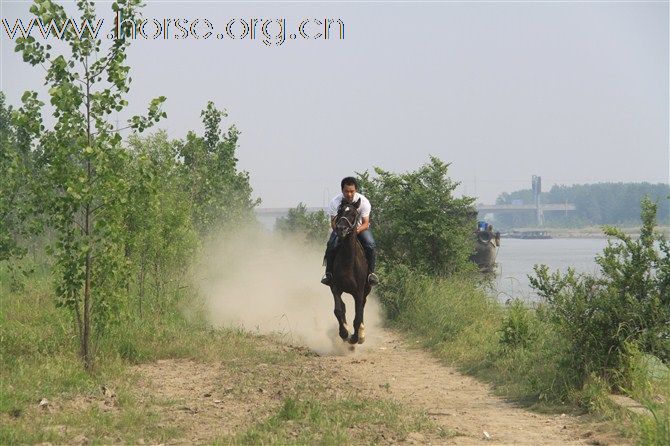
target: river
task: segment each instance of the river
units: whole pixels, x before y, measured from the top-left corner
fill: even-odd
[[[574,267],[577,272],[588,273],[594,273],[598,271],[594,256],[602,252],[603,248],[607,246],[607,240],[603,238],[565,238],[530,240],[503,238],[498,252],[494,294],[503,302],[510,298],[519,298],[528,302],[538,300],[538,296],[530,286],[527,274],[533,274],[533,265],[538,264],[547,264],[552,272],[558,269],[564,272],[569,267]]]

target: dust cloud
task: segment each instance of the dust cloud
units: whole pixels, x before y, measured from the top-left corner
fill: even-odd
[[[333,298],[329,288],[319,283],[324,271],[322,264],[323,247],[306,246],[303,242],[260,230],[247,230],[222,237],[208,246],[200,267],[201,277],[200,286],[207,303],[210,322],[219,327],[241,328],[252,333],[279,335],[288,344],[305,346],[319,354],[342,354],[353,351],[337,336],[337,322],[333,312]],[[374,347],[381,343],[382,327],[382,311],[376,297],[370,293],[365,309],[364,320],[366,336],[365,344],[356,346],[358,350]],[[347,322],[353,331],[354,305],[353,297],[343,293],[343,299],[347,308]]]

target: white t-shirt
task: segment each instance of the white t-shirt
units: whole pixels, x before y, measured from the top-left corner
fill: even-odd
[[[371,205],[368,199],[357,191],[354,195],[353,202],[355,203],[360,197],[361,201],[358,209],[359,213],[357,222],[359,226],[362,222],[362,218],[369,217],[371,210]],[[340,193],[331,200],[328,207],[328,212],[331,217],[335,217],[337,215],[338,209],[343,199],[343,195],[344,194]]]

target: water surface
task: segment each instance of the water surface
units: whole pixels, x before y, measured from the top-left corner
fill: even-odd
[[[573,267],[577,272],[588,273],[596,273],[598,269],[594,259],[607,245],[607,240],[603,238],[563,238],[540,240],[509,239],[502,239],[497,258],[498,267],[495,281],[496,289],[495,293],[502,302],[510,298],[518,298],[528,301],[534,301],[539,298],[529,285],[528,274],[533,274],[533,265],[538,264],[547,264],[551,271],[559,270],[565,272],[568,267]]]

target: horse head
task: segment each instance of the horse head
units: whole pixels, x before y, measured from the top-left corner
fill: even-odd
[[[343,201],[339,207],[336,219],[336,233],[339,239],[342,240],[346,239],[351,233],[355,233],[355,229],[358,224],[358,217],[359,211],[358,211],[361,201],[360,197],[355,203],[347,203]]]

